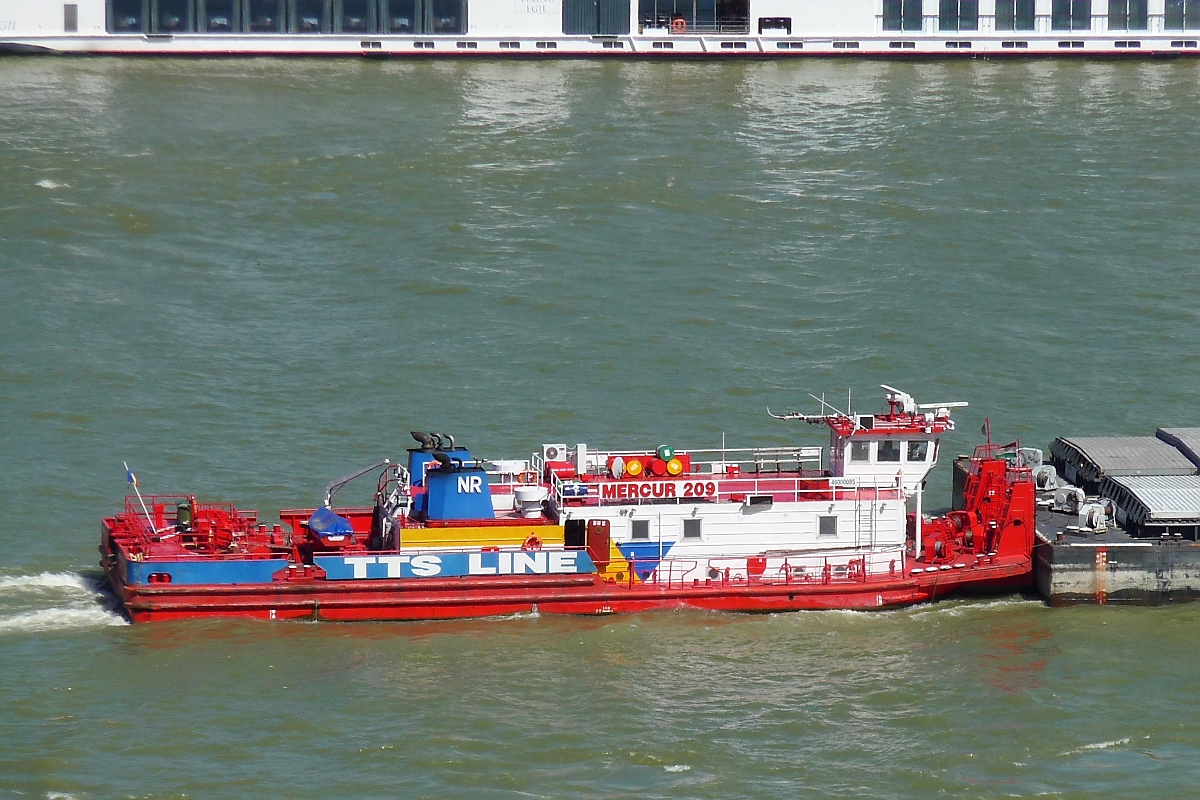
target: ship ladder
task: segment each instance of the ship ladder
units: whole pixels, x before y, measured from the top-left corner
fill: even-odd
[[[870,547],[874,545],[875,539],[876,513],[875,506],[877,501],[873,498],[868,502],[860,501],[856,503],[857,508],[856,517],[856,545]]]

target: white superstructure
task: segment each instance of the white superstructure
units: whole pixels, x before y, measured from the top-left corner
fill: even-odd
[[[57,52],[107,54],[338,55],[460,57],[481,56],[768,57],[821,56],[1162,55],[1200,54],[1200,0],[73,0],[0,0],[0,52]]]

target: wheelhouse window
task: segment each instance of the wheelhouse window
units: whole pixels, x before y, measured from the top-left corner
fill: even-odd
[[[918,32],[922,30],[922,0],[883,0],[883,31],[903,31]]]
[[[996,4],[995,19],[996,31],[1033,31],[1035,27],[1035,5],[1034,0],[997,0]]]
[[[1146,0],[1109,0],[1109,6],[1108,25],[1110,30],[1135,31],[1144,31],[1148,29],[1148,12]]]
[[[649,520],[633,520],[631,538],[634,540],[647,540],[650,538],[649,531]]]
[[[939,30],[952,32],[973,31],[978,30],[978,0],[940,0],[939,9]]]
[[[1166,0],[1164,26],[1165,30],[1200,30],[1200,0]]]
[[[896,440],[887,439],[879,442],[878,449],[878,456],[877,460],[880,462],[899,462],[901,458],[901,447],[902,443]]]
[[[908,444],[907,461],[911,463],[916,462],[926,462],[929,450],[929,441],[910,441]]]
[[[563,33],[567,35],[622,35],[629,34],[630,0],[563,0]]]
[[[702,537],[702,519],[696,518],[687,518],[683,520],[683,537],[686,539],[698,539]]]
[[[869,463],[870,459],[870,442],[865,440],[857,440],[851,442],[850,459],[851,463]]]
[[[1091,31],[1091,0],[1052,0],[1051,28],[1056,31]]]
[[[749,34],[749,0],[639,0],[639,27],[644,28],[668,28],[677,33],[695,32],[741,34]]]

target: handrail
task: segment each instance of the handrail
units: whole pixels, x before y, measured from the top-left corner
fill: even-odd
[[[905,551],[902,545],[881,549],[844,549],[823,553],[794,551],[684,558],[664,558],[658,561],[652,559],[646,565],[654,570],[644,582],[669,588],[710,583],[717,585],[773,585],[799,583],[861,583],[877,578],[892,578],[904,575]],[[761,558],[762,573],[749,574],[749,561]],[[629,578],[639,573],[637,560],[631,560]],[[775,561],[774,569],[766,569],[768,561]]]
[[[634,480],[570,481],[571,485],[587,487],[587,495],[567,495],[564,490],[567,482],[552,473],[549,480],[552,495],[560,505],[597,506],[682,504],[696,502],[747,502],[751,496],[768,496],[781,502],[828,501],[870,501],[903,500],[905,496],[899,480],[880,481],[878,476],[855,476],[834,479],[778,476],[764,478],[760,474],[751,473],[742,475],[692,475]],[[667,494],[666,484],[682,486],[681,493]],[[619,490],[615,487],[627,487],[625,496],[610,496]],[[812,481],[828,481],[824,486],[811,486]],[[607,493],[603,487],[613,487]]]

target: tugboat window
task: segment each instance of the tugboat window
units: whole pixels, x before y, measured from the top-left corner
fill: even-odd
[[[635,540],[649,540],[649,520],[632,520],[632,531],[631,538]]]
[[[821,537],[837,537],[837,517],[832,515],[818,515],[818,535]]]
[[[858,441],[852,441],[850,459],[854,463],[868,463],[870,460],[870,441],[860,440]]]
[[[901,444],[895,440],[884,440],[879,443],[878,452],[878,462],[900,462]]]
[[[925,441],[909,441],[907,459],[910,462],[924,462],[927,458],[929,442]]]
[[[698,518],[689,518],[683,520],[683,535],[685,539],[698,539],[702,537],[702,520]]]

